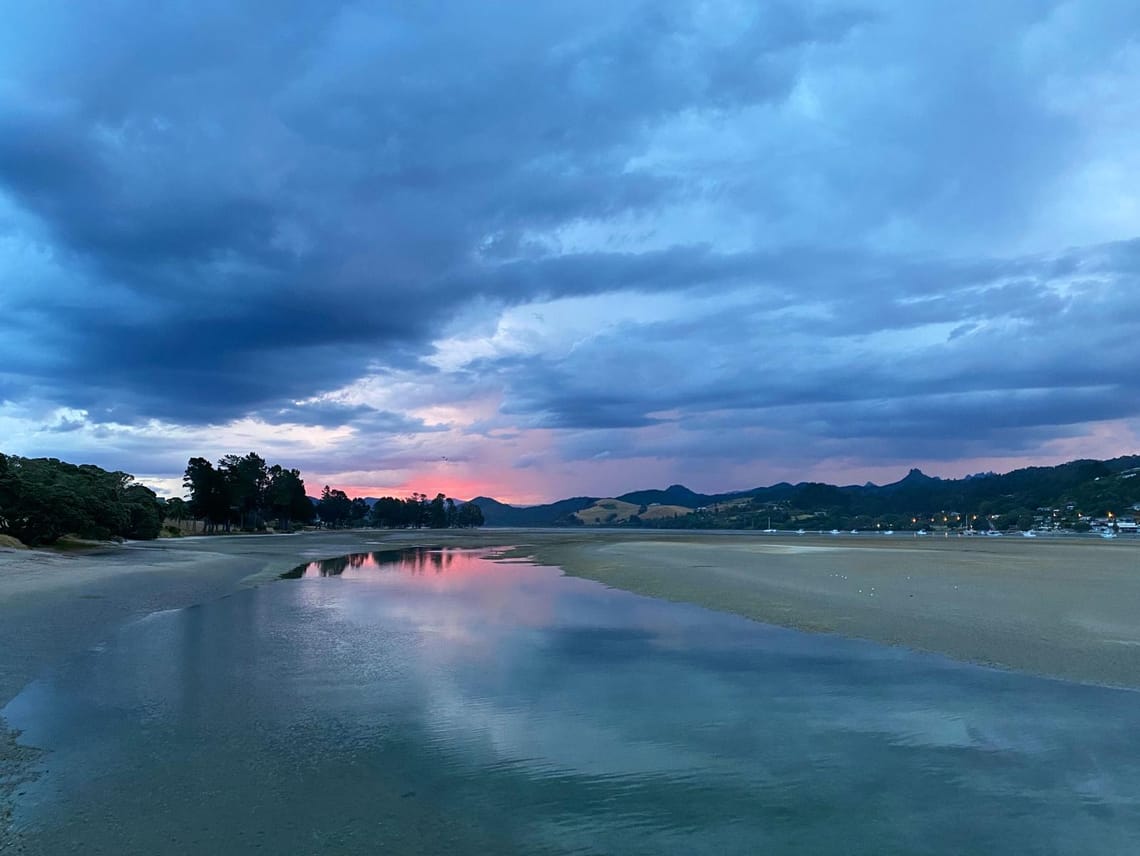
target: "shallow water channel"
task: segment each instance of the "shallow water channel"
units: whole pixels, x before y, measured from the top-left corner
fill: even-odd
[[[643,598],[526,563],[492,561],[486,551],[418,549],[310,563],[281,581],[194,608],[153,614],[28,686],[2,713],[30,744],[44,749],[41,775],[18,799],[15,816],[28,853],[568,853],[787,854],[1140,853],[1140,694],[978,668],[896,648],[775,628],[700,608]]]

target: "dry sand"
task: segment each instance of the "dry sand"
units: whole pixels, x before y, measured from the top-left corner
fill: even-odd
[[[562,567],[568,573],[645,595],[690,602],[789,627],[836,633],[939,653],[955,658],[1066,679],[1140,688],[1140,539],[984,538],[777,536],[749,533],[564,530],[483,530],[479,532],[359,532],[173,539],[67,554],[0,548],[0,708],[53,663],[107,638],[121,624],[154,611],[182,607],[228,595],[239,588],[265,582],[303,562],[356,552],[426,543],[465,546],[515,546],[512,555]],[[5,850],[5,791],[11,792],[29,768],[28,750],[18,746],[0,721],[0,850]]]

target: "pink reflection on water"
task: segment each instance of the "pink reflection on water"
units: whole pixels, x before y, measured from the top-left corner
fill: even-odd
[[[512,582],[527,574],[524,568],[532,569],[534,565],[496,561],[491,558],[509,547],[496,550],[422,547],[414,547],[406,549],[353,554],[310,562],[285,576],[308,579],[332,577],[378,583],[405,583],[411,578],[442,589],[462,588],[472,575],[480,575],[480,585]]]
[[[358,590],[358,595],[349,595],[341,588],[317,586],[307,601],[328,603],[331,596],[346,616],[374,621],[378,612],[453,637],[470,635],[477,627],[498,626],[546,627],[565,619],[555,606],[560,591],[590,583],[564,578],[558,569],[520,561],[494,560],[507,548],[473,549],[417,547],[400,550],[353,554],[309,563],[284,576],[308,580],[362,584],[374,591],[378,587],[391,590],[393,596],[379,600]]]

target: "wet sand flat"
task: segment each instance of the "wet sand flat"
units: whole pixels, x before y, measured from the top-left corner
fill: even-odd
[[[770,538],[691,535],[688,539],[651,537],[619,542],[569,542],[538,547],[536,559],[609,585],[655,597],[690,602],[783,626],[834,633],[943,654],[957,659],[1085,682],[1140,688],[1140,541],[1046,538],[854,538],[830,537]]]

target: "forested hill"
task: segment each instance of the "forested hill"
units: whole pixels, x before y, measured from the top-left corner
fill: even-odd
[[[578,513],[610,504],[615,509],[608,524],[706,528],[758,528],[806,525],[846,528],[873,526],[877,523],[900,528],[945,523],[977,518],[994,523],[1025,526],[1044,513],[1041,509],[1057,510],[1062,518],[1076,521],[1079,516],[1132,515],[1132,506],[1140,502],[1140,454],[1107,460],[1079,460],[1052,467],[1030,467],[1003,474],[985,473],[958,479],[931,477],[914,468],[897,483],[838,486],[815,482],[787,483],[718,494],[700,494],[678,484],[662,490],[639,490],[613,498],[577,497],[543,505],[516,507],[482,496],[471,501],[480,507],[489,526],[545,526],[582,525],[583,519],[598,519]],[[676,512],[663,516],[652,513],[653,506],[673,508]]]

